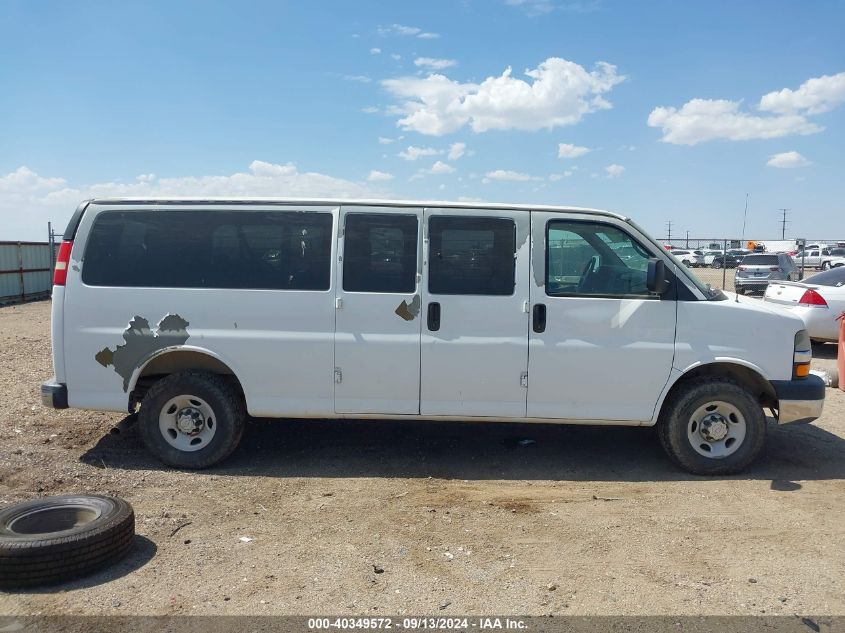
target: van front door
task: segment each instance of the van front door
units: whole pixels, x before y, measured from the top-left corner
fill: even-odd
[[[426,221],[421,353],[420,409],[423,415],[485,416],[494,417],[524,417],[526,412],[526,389],[528,316],[527,311],[530,239],[529,212],[522,212],[426,208]]]
[[[343,206],[340,212],[337,276],[335,347],[335,412],[340,413],[365,414],[419,414],[421,278],[419,259],[422,212],[420,208],[392,209],[369,207]]]
[[[672,297],[652,295],[646,288],[647,265],[651,255],[644,245],[647,241],[624,222],[611,218],[585,219],[583,215],[531,212],[533,241],[531,298],[532,314],[529,349],[528,417],[612,421],[651,421],[658,398],[670,375],[674,351],[676,305]]]

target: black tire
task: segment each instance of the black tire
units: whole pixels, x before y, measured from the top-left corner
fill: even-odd
[[[165,464],[179,468],[198,469],[206,468],[224,460],[238,447],[244,431],[246,418],[245,403],[240,392],[231,379],[225,376],[199,371],[184,371],[169,375],[155,383],[145,395],[142,401],[138,419],[140,432],[143,441],[152,454]],[[196,450],[181,450],[166,440],[159,424],[159,416],[165,404],[175,397],[186,394],[202,399],[213,412],[214,433],[207,444]]]
[[[0,588],[9,589],[57,583],[94,571],[117,561],[127,554],[133,543],[135,522],[133,509],[124,499],[94,495],[70,495],[44,498],[21,503],[0,510]]]
[[[688,472],[699,475],[726,475],[740,472],[754,461],[764,449],[766,434],[766,422],[762,408],[753,395],[744,387],[730,379],[703,377],[691,380],[674,391],[663,405],[657,424],[659,437],[664,450],[675,463]],[[720,458],[706,457],[695,450],[688,436],[688,426],[695,411],[706,404],[716,400],[725,402],[736,408],[742,415],[745,421],[745,437],[733,453]]]
[[[829,262],[822,262],[821,266],[821,270],[824,271],[828,269],[829,267]]]

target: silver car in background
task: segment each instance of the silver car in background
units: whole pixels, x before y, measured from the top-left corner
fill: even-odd
[[[784,253],[770,254],[758,254],[752,253],[743,257],[735,272],[735,286],[737,294],[743,294],[754,291],[761,292],[765,291],[770,281],[795,281],[799,279],[799,270],[790,256]]]

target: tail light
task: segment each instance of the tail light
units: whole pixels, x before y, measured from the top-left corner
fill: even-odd
[[[739,271],[743,271],[747,270],[747,267],[743,266],[738,266],[737,269]]]
[[[771,267],[768,269],[772,272],[782,272],[782,269],[779,267]]]
[[[812,357],[812,351],[811,340],[806,330],[800,330],[795,334],[794,341],[793,372],[793,378],[806,378],[809,374]]]
[[[53,284],[57,286],[64,286],[66,282],[71,251],[73,243],[72,241],[63,241],[60,244],[55,265],[54,272]]]
[[[819,293],[809,288],[801,297],[798,302],[799,305],[811,307],[828,307],[827,302]]]

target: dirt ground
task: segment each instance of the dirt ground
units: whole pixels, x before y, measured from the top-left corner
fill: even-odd
[[[114,430],[125,416],[76,410],[52,411],[39,405],[38,386],[51,375],[48,301],[0,308],[0,503],[7,504],[37,496],[80,492],[122,495],[133,504],[137,515],[137,542],[128,559],[94,576],[37,591],[0,594],[0,614],[490,614],[845,614],[845,393],[830,388],[824,417],[812,425],[770,428],[767,455],[742,476],[703,479],[680,472],[664,457],[652,429],[489,424],[290,421],[252,421],[241,449],[221,467],[198,473],[165,468],[146,454],[132,425]],[[832,365],[835,346],[817,347],[821,365]]]

